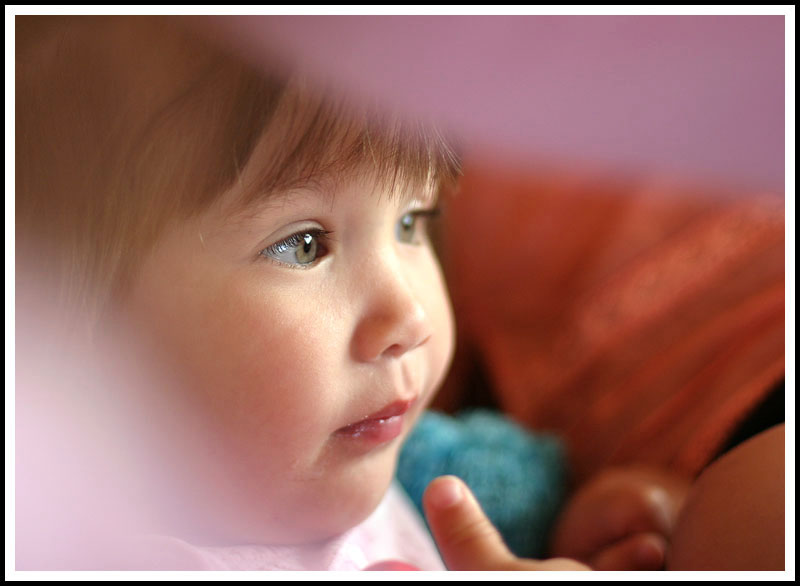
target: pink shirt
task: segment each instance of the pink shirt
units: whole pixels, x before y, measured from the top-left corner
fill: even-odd
[[[156,564],[165,569],[208,570],[330,570],[337,571],[360,570],[378,562],[390,560],[404,562],[422,570],[446,570],[435,545],[421,518],[401,488],[393,483],[378,507],[364,522],[338,537],[325,542],[303,546],[278,546],[250,545],[215,547],[196,546],[174,537],[156,536],[147,538],[149,551],[158,551]]]

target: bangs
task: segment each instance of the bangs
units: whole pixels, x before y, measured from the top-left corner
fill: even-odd
[[[454,188],[461,173],[461,161],[455,150],[435,128],[389,116],[372,109],[358,109],[345,102],[321,98],[293,79],[282,88],[262,134],[265,152],[259,158],[261,167],[251,185],[247,185],[242,196],[234,205],[240,209],[248,209],[268,201],[277,195],[308,187],[333,194],[343,181],[370,178],[381,192],[397,197],[411,199],[422,191],[433,192]]]

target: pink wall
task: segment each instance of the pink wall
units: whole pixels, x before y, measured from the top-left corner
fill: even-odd
[[[413,113],[431,116],[457,129],[471,144],[556,159],[617,164],[627,169],[683,174],[689,177],[720,178],[757,188],[784,189],[784,16],[260,16],[224,18],[224,27],[232,31],[236,41],[255,48],[254,55],[279,54],[359,95],[378,99]]]

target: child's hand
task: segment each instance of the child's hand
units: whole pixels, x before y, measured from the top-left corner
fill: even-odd
[[[485,515],[474,496],[462,481],[453,476],[442,476],[431,482],[424,495],[423,502],[427,519],[445,564],[449,570],[589,570],[587,566],[572,560],[558,559],[539,561],[518,558],[509,551],[498,532]]]
[[[554,555],[578,559],[597,570],[657,570],[663,568],[672,531],[679,511],[689,486],[689,480],[669,473],[641,468],[622,468],[603,471],[578,490],[566,506],[555,526],[551,549]]]

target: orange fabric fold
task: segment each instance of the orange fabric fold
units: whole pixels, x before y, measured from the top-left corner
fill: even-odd
[[[465,372],[464,361],[481,360],[500,406],[518,421],[534,429],[557,432],[565,439],[576,476],[580,479],[607,465],[633,463],[660,465],[693,474],[706,465],[738,425],[782,377],[785,369],[784,197],[767,194],[734,195],[669,184],[646,178],[627,179],[551,171],[510,174],[468,164],[459,194],[448,205],[443,241],[443,258],[458,323],[459,345],[453,377]],[[466,381],[450,381],[439,404],[446,407],[458,401],[452,390]]]

